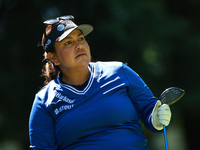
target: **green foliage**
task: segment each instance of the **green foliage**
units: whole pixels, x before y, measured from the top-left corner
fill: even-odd
[[[0,35],[1,61],[0,88],[1,92],[0,111],[0,140],[4,138],[16,138],[24,144],[27,150],[28,142],[28,120],[29,114],[34,97],[34,95],[42,85],[43,80],[40,76],[41,73],[43,49],[36,47],[40,41],[43,30],[42,20],[62,15],[71,14],[75,16],[75,20],[77,24],[88,23],[94,25],[94,30],[87,38],[91,47],[93,59],[105,61],[112,60],[122,61],[126,63],[138,73],[145,81],[157,97],[166,87],[175,86],[185,89],[186,94],[179,106],[182,111],[187,110],[191,114],[198,105],[200,96],[198,95],[200,79],[199,78],[200,58],[200,35],[199,24],[200,12],[198,7],[200,3],[196,1],[181,2],[177,1],[143,0],[87,0],[83,1],[79,0],[75,1],[55,0],[38,0],[32,1],[18,0],[0,0]]]

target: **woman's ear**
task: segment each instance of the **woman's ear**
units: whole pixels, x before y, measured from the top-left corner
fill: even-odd
[[[48,53],[47,54],[47,58],[54,63],[54,65],[58,66],[60,63],[55,54],[56,53],[50,52]]]

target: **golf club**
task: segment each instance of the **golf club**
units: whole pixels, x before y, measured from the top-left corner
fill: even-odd
[[[185,93],[186,92],[182,89],[175,87],[171,87],[169,88],[168,88],[164,91],[162,93],[159,98],[159,100],[160,100],[162,104],[166,104],[171,105],[179,100]],[[165,125],[163,125],[164,136],[165,140],[165,144],[166,150],[168,150],[168,145],[166,131]]]

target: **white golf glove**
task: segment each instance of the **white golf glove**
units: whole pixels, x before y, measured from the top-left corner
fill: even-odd
[[[161,101],[159,100],[158,100],[154,107],[152,115],[152,123],[155,129],[160,130],[164,129],[163,128],[163,125],[168,126],[170,122],[171,118],[171,111],[169,105],[165,104],[161,105]]]

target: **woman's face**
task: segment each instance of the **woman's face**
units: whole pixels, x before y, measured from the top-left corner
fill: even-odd
[[[88,66],[89,61],[90,63],[91,57],[90,50],[89,46],[84,37],[84,36],[80,30],[75,30],[70,34],[63,40],[55,44],[55,52],[53,60],[54,64],[59,66],[61,70],[66,69],[74,69],[76,68]]]

